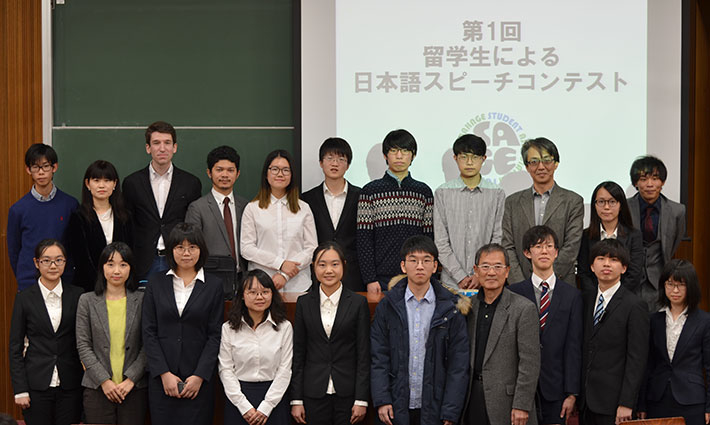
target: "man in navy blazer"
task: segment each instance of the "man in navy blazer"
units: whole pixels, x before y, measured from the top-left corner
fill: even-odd
[[[155,272],[167,271],[168,267],[165,255],[165,242],[171,230],[176,224],[184,221],[189,204],[201,196],[201,184],[199,179],[193,175],[174,166],[171,159],[177,150],[177,139],[175,129],[169,123],[158,121],[148,127],[145,134],[146,152],[153,158],[148,166],[131,174],[125,179],[122,187],[125,201],[133,220],[133,249],[136,261],[136,275],[140,280]]]
[[[347,266],[345,275],[342,281],[344,286],[352,291],[363,292],[367,290],[362,280],[357,252],[356,230],[357,224],[357,206],[361,188],[349,183],[344,177],[352,160],[352,151],[350,145],[342,138],[329,138],[324,141],[319,150],[319,162],[324,174],[324,182],[302,194],[301,198],[308,203],[313,213],[319,244],[328,241],[336,241],[344,250]],[[314,284],[317,285],[313,274]]]
[[[511,285],[510,290],[524,296],[536,304],[540,315],[541,366],[537,392],[539,402],[538,423],[543,424],[563,424],[572,412],[580,389],[582,349],[582,294],[574,287],[557,278],[554,272],[553,265],[558,253],[558,239],[553,230],[546,226],[533,226],[523,236],[524,255],[532,262],[532,275],[530,279]]]

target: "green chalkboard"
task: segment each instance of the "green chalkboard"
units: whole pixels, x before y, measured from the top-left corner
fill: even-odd
[[[233,145],[242,157],[242,176],[237,183],[237,192],[249,198],[256,194],[263,157],[272,149],[285,148],[293,153],[298,139],[294,109],[300,84],[294,82],[294,54],[296,0],[68,0],[53,10],[53,78],[54,126],[52,142],[60,157],[60,169],[56,177],[57,184],[75,196],[79,194],[83,173],[90,162],[100,158],[114,162],[123,177],[148,163],[142,129],[155,120],[165,120],[177,127],[191,127],[178,130],[178,152],[174,159],[176,165],[198,175],[203,181],[203,193],[209,189],[209,183],[205,174],[207,151],[221,144]]]

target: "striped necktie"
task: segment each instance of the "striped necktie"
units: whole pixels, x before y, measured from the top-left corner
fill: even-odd
[[[540,324],[540,330],[542,331],[545,326],[549,308],[550,304],[549,288],[549,284],[544,280],[541,284],[542,292],[540,302],[540,316],[539,320]]]
[[[596,326],[600,321],[602,317],[604,312],[604,308],[603,304],[604,302],[604,298],[602,294],[600,294],[598,303],[595,309],[593,319],[594,326]]]

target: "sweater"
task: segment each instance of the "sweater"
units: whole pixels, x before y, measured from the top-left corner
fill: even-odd
[[[422,234],[433,239],[433,207],[434,199],[431,189],[425,183],[412,179],[411,173],[400,182],[394,177],[386,173],[382,178],[371,182],[363,187],[358,203],[357,221],[357,249],[363,282],[367,284],[376,281],[380,283],[383,291],[387,290],[387,284],[392,277],[401,273],[400,249],[406,239],[412,236]]]
[[[68,224],[71,213],[79,206],[76,199],[58,189],[52,200],[45,202],[38,201],[32,194],[28,193],[10,207],[8,216],[7,235],[8,252],[11,266],[18,282],[18,290],[22,290],[37,282],[37,270],[33,261],[35,247],[44,239],[53,238],[65,243],[64,234]],[[72,269],[70,261],[65,268],[63,279],[67,282],[71,282]]]

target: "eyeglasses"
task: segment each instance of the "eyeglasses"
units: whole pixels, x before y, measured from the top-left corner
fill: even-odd
[[[467,163],[468,162],[476,162],[483,161],[484,157],[479,155],[473,154],[463,154],[463,153],[457,155],[457,160],[463,162]]]
[[[269,172],[273,175],[277,175],[281,172],[284,176],[290,175],[291,173],[291,169],[289,168],[282,168],[274,166],[268,168]]]
[[[612,208],[616,207],[619,203],[616,199],[611,199],[607,200],[597,200],[594,202],[596,206],[601,207],[608,206]]]
[[[687,286],[685,282],[674,282],[670,280],[669,280],[665,282],[665,285],[666,289],[672,290],[676,289],[681,290],[685,290]]]
[[[260,296],[264,298],[270,297],[272,295],[272,291],[269,289],[265,289],[260,291],[253,290],[249,290],[245,291],[245,295],[249,298],[254,299]]]
[[[555,249],[555,247],[554,243],[539,243],[541,244],[537,244],[530,247],[531,250],[541,251],[544,249],[551,251]]]
[[[35,173],[39,172],[40,169],[45,172],[49,172],[53,169],[53,164],[47,163],[40,165],[36,165],[36,164],[29,167],[31,173]]]
[[[492,270],[496,273],[500,273],[507,269],[507,266],[502,264],[496,264],[492,265],[486,264],[482,264],[484,265],[479,265],[476,267],[484,273],[487,273]]]
[[[188,252],[190,254],[194,254],[199,252],[200,250],[199,246],[195,245],[191,245],[187,246],[178,245],[173,248],[174,252],[180,255],[185,254],[183,253]]]
[[[38,261],[41,266],[45,267],[49,267],[53,264],[54,264],[59,267],[60,267],[66,263],[66,259],[62,258],[51,259],[47,258],[43,258]]]
[[[527,165],[531,166],[536,167],[541,163],[545,166],[549,166],[555,162],[555,158],[548,156],[541,158],[534,158],[530,160],[527,161]]]
[[[425,266],[431,266],[434,262],[434,260],[430,258],[420,259],[410,258],[405,260],[406,263],[413,266],[417,266],[417,265],[421,264]]]
[[[410,150],[405,148],[390,148],[388,152],[388,154],[395,155],[398,153],[400,153],[405,156],[414,153]]]
[[[344,164],[347,163],[347,158],[344,156],[338,156],[328,155],[323,158],[324,161],[327,162],[331,163],[336,162],[340,164]]]

